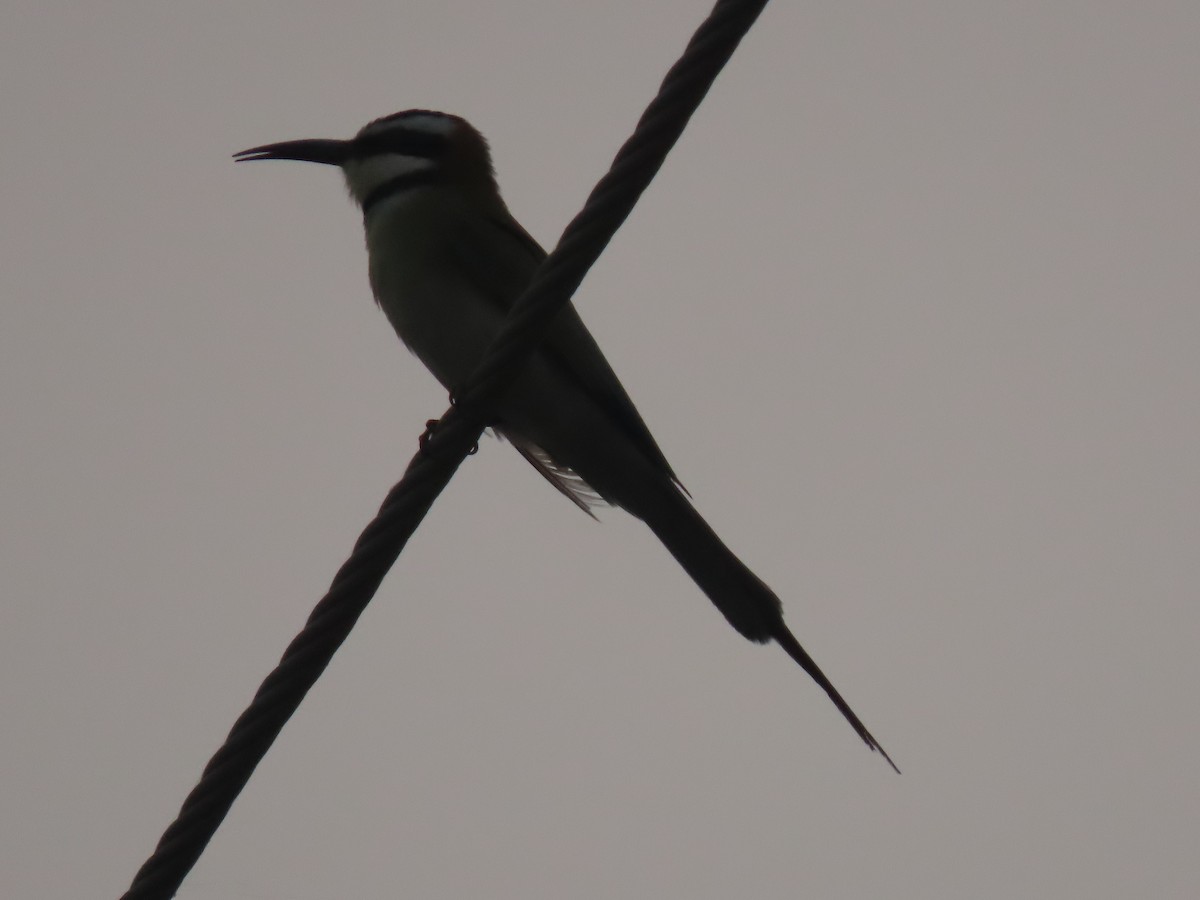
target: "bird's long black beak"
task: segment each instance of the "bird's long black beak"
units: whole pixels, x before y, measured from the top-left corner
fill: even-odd
[[[266,145],[242,151],[233,155],[236,161],[270,160],[294,160],[341,166],[350,155],[351,141],[324,139],[305,139]]]

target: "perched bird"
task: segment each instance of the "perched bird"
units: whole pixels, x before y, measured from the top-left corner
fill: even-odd
[[[378,303],[405,344],[449,391],[464,385],[501,327],[507,312],[526,287],[546,254],[509,212],[498,190],[487,144],[480,133],[460,117],[427,110],[409,110],[374,120],[349,140],[301,140],[265,145],[235,154],[237,160],[297,160],[339,166],[364,217],[371,287]],[[620,506],[646,524],[737,631],[754,642],[776,641],[819,684],[869,747],[894,763],[785,625],[778,597],[729,550],[697,512],[622,385],[572,305],[565,306],[551,325],[541,346],[496,405],[492,424],[548,481],[583,510],[602,502]]]

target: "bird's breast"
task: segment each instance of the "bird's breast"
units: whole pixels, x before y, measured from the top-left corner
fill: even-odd
[[[430,220],[415,221],[401,209],[371,225],[367,231],[371,286],[377,302],[403,342],[448,390],[463,386],[501,325],[500,312],[458,271],[447,239],[453,224]]]

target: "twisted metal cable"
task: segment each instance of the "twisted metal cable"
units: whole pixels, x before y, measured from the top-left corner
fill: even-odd
[[[149,859],[142,865],[122,900],[165,900],[174,896],[269,747],[350,632],[423,517],[483,433],[488,407],[504,390],[537,345],[554,315],[570,298],[651,181],[718,74],[766,4],[766,0],[719,0],[669,73],[632,134],[512,310],[505,325],[465,389],[439,421],[422,451],[412,459],[402,480],[393,487],[304,626],[232,728],[223,746],[216,752]]]

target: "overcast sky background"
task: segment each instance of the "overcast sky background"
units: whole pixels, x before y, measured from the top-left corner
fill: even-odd
[[[189,900],[315,900],[334,897],[1195,898],[1200,884],[1200,608],[1200,4],[1089,2],[773,3],[734,57],[665,168],[576,297],[581,310],[697,504],[721,535],[782,596],[788,621],[905,772],[896,777],[782,652],[741,641],[642,525],[613,510],[591,523],[505,446],[488,440],[451,483],[343,649],[272,749],[180,894]],[[487,134],[511,209],[547,245],[577,210],[709,6],[708,2],[126,2],[8,2],[0,34],[0,574],[0,894],[42,899],[119,896],[415,450],[423,422],[446,408],[445,394],[400,344],[370,299],[360,221],[335,171],[297,164],[234,165],[229,154],[267,141],[348,136],[370,118],[415,106],[459,112]]]

